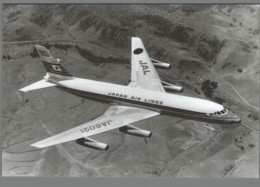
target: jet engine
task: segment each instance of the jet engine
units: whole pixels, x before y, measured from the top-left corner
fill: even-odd
[[[76,143],[85,147],[87,147],[99,150],[107,151],[109,149],[109,145],[101,142],[96,141],[92,139],[85,137],[86,138],[81,138],[76,140]]]
[[[125,125],[127,126],[124,126],[120,128],[119,127],[119,131],[124,133],[132,135],[141,137],[150,138],[152,136],[152,132],[150,131],[145,130],[129,125]]]
[[[171,66],[171,64],[167,63],[161,62],[157,60],[150,58],[154,66],[156,67],[169,69]]]
[[[173,85],[169,83],[162,81],[161,80],[162,85],[165,89],[166,90],[168,91],[181,92],[183,91],[183,87],[175,85]]]

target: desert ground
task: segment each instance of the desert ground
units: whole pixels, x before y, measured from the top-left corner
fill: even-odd
[[[255,5],[112,5],[3,5],[3,33],[2,90],[1,96],[2,108],[1,138],[2,142],[2,176],[46,176],[50,177],[67,176],[81,177],[86,176],[103,176],[116,177],[120,176],[163,177],[259,177],[259,37],[260,33],[259,22],[259,6]],[[161,115],[132,125],[152,131],[154,135],[150,138],[139,138],[114,130],[90,137],[96,140],[107,143],[111,148],[106,152],[83,147],[74,141],[43,149],[33,148],[30,144],[64,131],[93,119],[104,113],[109,105],[75,96],[55,88],[49,88],[22,94],[19,89],[41,79],[46,72],[38,57],[33,54],[33,44],[45,45],[55,57],[62,59],[63,66],[75,76],[83,78],[125,85],[129,84],[131,67],[130,62],[131,36],[141,37],[150,57],[171,64],[172,68],[168,70],[157,69],[161,80],[184,86],[183,95],[208,99],[222,104],[241,118],[241,124],[217,124]],[[204,80],[216,81],[217,86],[209,97],[201,88]]]

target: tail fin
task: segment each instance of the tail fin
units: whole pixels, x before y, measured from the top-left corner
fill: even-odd
[[[44,67],[46,68],[47,74],[47,78],[54,78],[60,80],[68,79],[72,79],[73,75],[68,72],[61,64],[58,60],[51,55],[50,51],[45,48],[45,47],[38,45],[34,45],[34,47],[43,63]]]
[[[51,87],[56,86],[58,85],[58,81],[72,79],[73,77],[61,64],[59,61],[50,54],[49,49],[48,51],[45,47],[38,45],[34,45],[34,49],[36,50],[46,69],[47,73],[43,80],[41,80],[23,88],[19,89],[19,91],[26,92],[27,92],[43,88]]]

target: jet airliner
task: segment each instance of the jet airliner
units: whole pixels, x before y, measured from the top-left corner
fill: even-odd
[[[150,58],[141,39],[136,37],[131,37],[131,81],[127,86],[79,78],[75,77],[65,69],[57,59],[52,56],[49,50],[42,46],[38,45],[34,46],[47,72],[43,79],[37,82],[23,88],[19,91],[27,92],[43,88],[51,87],[55,87],[80,97],[96,100],[104,102],[113,103],[106,111],[103,115],[89,122],[85,123],[66,131],[30,145],[39,148],[43,148],[75,140],[79,144],[88,147],[100,150],[107,150],[109,145],[95,140],[89,137],[90,136],[118,128],[123,133],[144,137],[151,137],[152,132],[138,128],[132,125],[133,123],[160,115],[170,115],[198,120],[209,121],[216,123],[239,123],[241,119],[221,105],[211,101],[197,98],[184,96],[177,94],[165,92],[168,90],[180,92],[184,89],[180,86],[171,84],[160,80],[155,67],[160,67],[169,68],[170,64],[161,62]]]

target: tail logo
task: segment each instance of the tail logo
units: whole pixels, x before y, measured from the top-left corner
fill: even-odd
[[[61,73],[62,69],[57,65],[52,65],[53,70],[58,71],[60,71]]]
[[[63,80],[66,79],[71,79],[71,77],[73,77],[60,63],[57,59],[52,56],[49,50],[42,46],[38,45],[34,45],[35,48],[39,55],[41,60],[42,60],[43,64],[46,69],[47,73],[50,73],[49,76],[52,77],[58,78]]]

